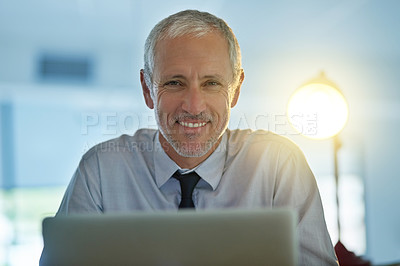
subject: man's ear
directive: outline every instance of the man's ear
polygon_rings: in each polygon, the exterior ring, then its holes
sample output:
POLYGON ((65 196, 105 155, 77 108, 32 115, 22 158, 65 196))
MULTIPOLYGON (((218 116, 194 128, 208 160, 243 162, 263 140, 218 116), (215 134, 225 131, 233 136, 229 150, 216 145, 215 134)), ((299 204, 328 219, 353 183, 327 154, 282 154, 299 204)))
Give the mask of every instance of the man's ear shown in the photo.
POLYGON ((150 90, 147 85, 145 81, 144 72, 144 71, 142 68, 140 71, 140 80, 142 88, 143 94, 145 101, 146 105, 151 109, 155 108, 154 107, 154 104, 153 99, 152 99, 150 90))
POLYGON ((241 69, 241 72, 239 80, 234 92, 234 94, 231 103, 231 108, 232 108, 237 104, 239 97, 242 83, 243 83, 245 75, 243 69, 241 69))

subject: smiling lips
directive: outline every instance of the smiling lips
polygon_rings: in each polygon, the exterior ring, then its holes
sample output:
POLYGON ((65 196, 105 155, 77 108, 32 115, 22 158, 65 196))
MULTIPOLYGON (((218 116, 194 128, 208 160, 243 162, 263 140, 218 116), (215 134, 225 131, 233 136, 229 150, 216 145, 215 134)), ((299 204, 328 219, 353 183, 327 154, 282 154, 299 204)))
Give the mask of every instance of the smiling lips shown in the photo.
POLYGON ((185 127, 194 128, 199 128, 204 126, 208 123, 204 122, 195 122, 197 123, 187 122, 179 121, 179 124, 185 127))

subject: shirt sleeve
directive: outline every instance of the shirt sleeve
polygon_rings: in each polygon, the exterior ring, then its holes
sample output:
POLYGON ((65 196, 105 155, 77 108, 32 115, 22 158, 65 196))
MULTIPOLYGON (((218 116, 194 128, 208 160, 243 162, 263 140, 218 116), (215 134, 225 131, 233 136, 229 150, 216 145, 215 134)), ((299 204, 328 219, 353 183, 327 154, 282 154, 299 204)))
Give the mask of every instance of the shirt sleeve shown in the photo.
POLYGON ((59 208, 57 215, 64 215, 80 213, 102 213, 101 186, 99 169, 95 153, 93 153, 88 156, 84 156, 81 161, 70 182, 65 193, 59 208))
POLYGON ((287 206, 294 208, 297 213, 298 217, 297 231, 299 244, 299 265, 338 265, 337 259, 332 244, 326 225, 320 196, 314 176, 302 152, 296 146, 295 150, 288 152, 282 152, 281 156, 283 159, 281 164, 278 169, 277 183, 275 188, 274 205, 278 207, 287 206))

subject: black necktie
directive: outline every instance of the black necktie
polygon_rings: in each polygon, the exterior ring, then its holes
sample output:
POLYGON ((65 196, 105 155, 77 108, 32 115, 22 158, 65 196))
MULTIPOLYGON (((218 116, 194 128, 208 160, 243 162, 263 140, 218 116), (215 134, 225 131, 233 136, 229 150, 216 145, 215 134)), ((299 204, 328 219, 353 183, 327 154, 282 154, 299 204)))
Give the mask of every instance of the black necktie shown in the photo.
POLYGON ((179 180, 181 188, 181 201, 179 205, 179 209, 184 208, 195 208, 194 203, 192 199, 192 195, 194 188, 198 182, 200 178, 200 176, 195 172, 194 171, 187 174, 180 174, 179 171, 176 171, 173 176, 175 178, 179 180))

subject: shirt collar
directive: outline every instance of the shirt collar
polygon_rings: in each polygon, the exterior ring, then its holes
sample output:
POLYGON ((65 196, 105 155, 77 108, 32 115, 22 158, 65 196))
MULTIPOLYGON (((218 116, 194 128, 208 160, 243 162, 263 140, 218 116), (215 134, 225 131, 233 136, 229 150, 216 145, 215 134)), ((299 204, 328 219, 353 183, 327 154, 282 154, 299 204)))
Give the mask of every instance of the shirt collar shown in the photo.
MULTIPOLYGON (((215 190, 220 182, 223 172, 226 158, 227 142, 227 133, 226 130, 222 137, 222 139, 216 150, 203 162, 197 166, 195 170, 198 175, 205 181, 215 190)), ((159 140, 159 130, 155 135, 154 144, 154 148, 155 180, 158 187, 159 188, 169 180, 176 170, 180 169, 178 165, 167 155, 163 149, 159 140)))
POLYGON ((158 187, 159 188, 168 181, 175 172, 179 167, 165 152, 159 140, 159 136, 160 132, 158 130, 153 141, 154 143, 154 152, 153 154, 154 158, 155 176, 155 180, 158 187))

